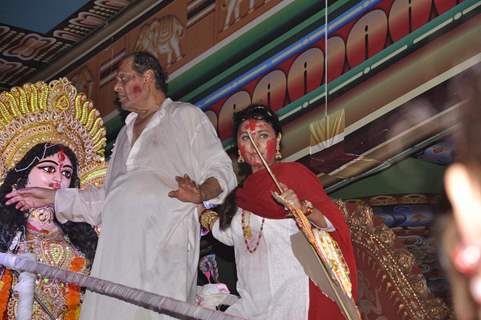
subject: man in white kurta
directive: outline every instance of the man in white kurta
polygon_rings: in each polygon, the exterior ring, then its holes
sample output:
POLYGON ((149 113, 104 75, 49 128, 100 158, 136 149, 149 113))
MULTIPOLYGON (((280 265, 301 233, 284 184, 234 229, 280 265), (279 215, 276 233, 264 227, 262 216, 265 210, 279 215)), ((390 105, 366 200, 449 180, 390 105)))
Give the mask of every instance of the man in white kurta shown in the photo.
MULTIPOLYGON (((189 200, 189 183, 191 179, 200 185, 198 189, 201 199, 210 191, 206 181, 216 180, 217 191, 206 197, 211 203, 219 203, 237 185, 231 161, 225 152, 209 119, 201 110, 190 104, 171 101, 152 81, 153 72, 149 67, 144 71, 134 70, 134 57, 128 57, 120 64, 116 87, 122 107, 133 112, 126 118, 126 123, 118 135, 103 188, 86 190, 70 189, 57 190, 52 197, 49 190, 24 189, 15 201, 34 207, 55 199, 56 216, 59 221, 83 221, 102 226, 91 274, 92 276, 188 302, 193 302, 196 286, 200 233, 195 201, 189 200), (185 175, 189 176, 186 190, 180 185, 185 183, 185 175), (151 103, 161 101, 157 107, 151 103)), ((127 319, 132 320, 173 319, 166 315, 161 315, 127 303, 87 291, 81 310, 81 320, 127 319)))
MULTIPOLYGON (((196 267, 198 262, 200 233, 195 205, 167 197, 168 192, 178 187, 173 176, 181 176, 186 173, 196 181, 203 181, 209 177, 216 177, 224 191, 217 202, 236 184, 232 171, 231 162, 225 153, 208 118, 196 107, 167 99, 131 148, 132 124, 137 114, 132 113, 127 117, 125 126, 118 135, 104 187, 100 190, 85 192, 74 189, 57 190, 55 203, 57 218, 75 221, 85 220, 92 224, 102 224, 100 236, 91 275, 100 278, 185 301, 193 301, 196 279, 196 267)), ((81 319, 163 319, 159 315, 141 308, 111 298, 88 292, 82 307, 81 319)))

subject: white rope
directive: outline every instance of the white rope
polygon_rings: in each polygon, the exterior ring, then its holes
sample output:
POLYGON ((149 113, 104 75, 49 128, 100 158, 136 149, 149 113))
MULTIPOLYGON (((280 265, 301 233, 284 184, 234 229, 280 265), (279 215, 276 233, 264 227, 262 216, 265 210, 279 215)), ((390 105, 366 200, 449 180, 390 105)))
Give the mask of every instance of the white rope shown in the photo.
POLYGON ((30 261, 20 256, 4 253, 0 253, 0 264, 4 265, 5 267, 19 271, 25 271, 69 283, 73 283, 97 293, 116 298, 129 303, 134 304, 153 311, 176 317, 188 316, 192 319, 207 320, 234 320, 245 319, 240 317, 190 304, 186 302, 140 290, 82 274, 56 268, 43 264, 34 261, 30 261))

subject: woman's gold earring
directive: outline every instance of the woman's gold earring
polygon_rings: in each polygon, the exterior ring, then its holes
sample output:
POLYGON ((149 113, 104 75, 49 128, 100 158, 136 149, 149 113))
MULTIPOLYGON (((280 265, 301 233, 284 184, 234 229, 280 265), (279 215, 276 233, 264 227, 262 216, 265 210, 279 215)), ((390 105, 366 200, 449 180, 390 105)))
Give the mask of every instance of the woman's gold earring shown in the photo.
POLYGON ((239 150, 238 153, 238 157, 237 162, 240 163, 244 163, 245 161, 242 156, 239 150))
POLYGON ((280 160, 282 159, 282 155, 278 147, 276 151, 275 158, 276 160, 280 160))
POLYGON ((279 143, 277 143, 276 153, 274 157, 276 160, 280 160, 282 159, 281 146, 280 147, 279 143))

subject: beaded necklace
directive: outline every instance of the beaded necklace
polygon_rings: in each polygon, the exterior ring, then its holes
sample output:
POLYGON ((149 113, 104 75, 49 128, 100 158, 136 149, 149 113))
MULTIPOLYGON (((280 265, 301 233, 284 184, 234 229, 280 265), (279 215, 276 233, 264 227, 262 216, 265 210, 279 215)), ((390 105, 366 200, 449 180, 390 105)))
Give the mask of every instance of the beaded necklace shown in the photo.
POLYGON ((255 252, 257 249, 259 245, 261 239, 265 220, 265 218, 262 218, 261 225, 255 246, 251 248, 248 240, 252 238, 252 229, 251 229, 249 221, 250 213, 246 214, 249 216, 246 220, 246 215, 244 210, 241 210, 241 224, 243 233, 244 241, 246 248, 251 254, 255 252))

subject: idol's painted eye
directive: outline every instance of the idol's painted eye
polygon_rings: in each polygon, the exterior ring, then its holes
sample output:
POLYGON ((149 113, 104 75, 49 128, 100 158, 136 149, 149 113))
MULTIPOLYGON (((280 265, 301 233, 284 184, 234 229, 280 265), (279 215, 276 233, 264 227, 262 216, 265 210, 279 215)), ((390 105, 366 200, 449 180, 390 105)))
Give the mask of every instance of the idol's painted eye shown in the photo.
POLYGON ((52 165, 42 165, 37 168, 47 173, 52 174, 56 172, 56 168, 52 165))
POLYGON ((72 179, 71 178, 73 174, 71 170, 67 169, 65 170, 63 170, 62 173, 63 176, 68 179, 72 179))

